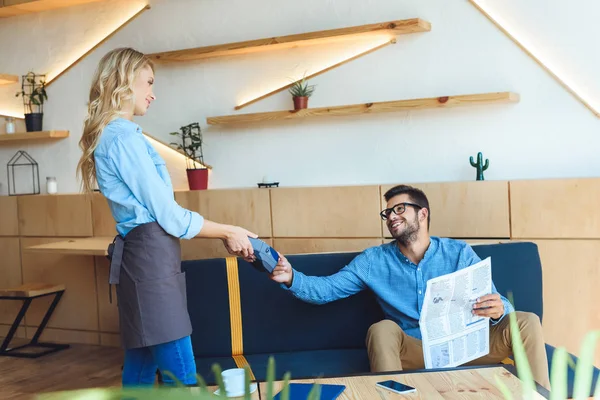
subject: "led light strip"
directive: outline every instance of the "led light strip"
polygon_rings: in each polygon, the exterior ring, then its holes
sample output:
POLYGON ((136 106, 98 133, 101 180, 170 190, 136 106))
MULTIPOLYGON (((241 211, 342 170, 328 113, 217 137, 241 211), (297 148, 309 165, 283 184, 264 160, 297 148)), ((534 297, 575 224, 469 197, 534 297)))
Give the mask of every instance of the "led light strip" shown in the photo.
POLYGON ((517 39, 516 29, 509 23, 501 18, 501 16, 492 16, 493 12, 491 11, 489 6, 485 5, 485 1, 477 0, 469 0, 472 4, 525 52, 531 57, 570 93, 598 117, 600 117, 600 103, 594 101, 588 93, 581 87, 571 80, 568 82, 564 71, 560 71, 560 77, 558 72, 559 68, 556 66, 550 66, 548 61, 542 61, 542 57, 533 50, 535 47, 528 43, 525 37, 521 36, 517 39))

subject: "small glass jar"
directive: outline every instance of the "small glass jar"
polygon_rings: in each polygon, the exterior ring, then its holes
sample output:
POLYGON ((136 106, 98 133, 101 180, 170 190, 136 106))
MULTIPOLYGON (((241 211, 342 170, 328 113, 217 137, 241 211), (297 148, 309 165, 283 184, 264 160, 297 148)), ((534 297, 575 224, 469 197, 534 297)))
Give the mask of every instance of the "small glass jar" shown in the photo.
POLYGON ((7 117, 6 120, 6 132, 7 134, 11 134, 15 133, 15 127, 14 118, 12 117, 7 117))
POLYGON ((56 194, 57 192, 57 182, 55 177, 47 177, 46 180, 46 185, 47 193, 50 194, 56 194))

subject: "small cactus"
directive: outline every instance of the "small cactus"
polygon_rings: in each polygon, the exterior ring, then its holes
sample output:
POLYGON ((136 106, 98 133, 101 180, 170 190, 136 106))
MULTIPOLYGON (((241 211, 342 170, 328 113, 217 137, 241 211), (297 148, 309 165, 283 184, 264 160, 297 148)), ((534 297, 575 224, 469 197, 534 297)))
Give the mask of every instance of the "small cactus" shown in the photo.
POLYGON ((475 163, 472 156, 470 158, 470 162, 471 166, 476 168, 476 180, 484 180, 484 177, 483 172, 488 169, 489 165, 489 159, 486 159, 484 165, 482 153, 480 151, 477 156, 477 162, 475 163))

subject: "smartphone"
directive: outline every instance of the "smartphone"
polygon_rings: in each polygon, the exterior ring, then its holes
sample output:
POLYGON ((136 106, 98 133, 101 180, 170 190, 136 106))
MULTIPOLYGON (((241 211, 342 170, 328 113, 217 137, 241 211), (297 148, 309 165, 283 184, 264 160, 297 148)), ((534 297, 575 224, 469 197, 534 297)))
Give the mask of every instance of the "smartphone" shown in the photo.
POLYGON ((386 380, 388 381, 377 382, 376 385, 387 389, 400 394, 404 394, 409 393, 416 392, 415 388, 405 384, 391 380, 386 380))

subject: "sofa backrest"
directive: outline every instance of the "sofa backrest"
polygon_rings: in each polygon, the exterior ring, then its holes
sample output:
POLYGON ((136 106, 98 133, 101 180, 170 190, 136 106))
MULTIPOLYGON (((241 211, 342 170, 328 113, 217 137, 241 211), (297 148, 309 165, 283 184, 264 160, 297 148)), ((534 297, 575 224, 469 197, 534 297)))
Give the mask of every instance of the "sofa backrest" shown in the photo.
POLYGON ((188 310, 193 327, 192 342, 194 354, 198 357, 214 357, 231 356, 232 350, 230 315, 226 260, 220 257, 219 259, 213 259, 186 261, 182 261, 182 270, 186 275, 187 300, 188 310))
POLYGON ((537 314, 541 321, 543 316, 543 297, 542 268, 537 245, 531 242, 511 242, 509 243, 471 246, 481 259, 491 257, 492 271, 492 278, 499 293, 505 296, 512 292, 515 309, 519 311, 525 311, 537 314))
MULTIPOLYGON (((323 305, 312 305, 299 300, 242 259, 238 259, 238 273, 241 302, 243 354, 257 354, 309 350, 364 348, 366 334, 370 325, 381 320, 384 316, 373 294, 368 290, 345 299, 323 305)), ((182 269, 186 274, 188 308, 193 327, 192 341, 195 355, 199 357, 231 356, 232 343, 227 268, 225 259, 182 261, 182 269)), ((516 310, 534 312, 542 319, 543 313, 542 290, 542 271, 537 245, 528 241, 487 245, 474 245, 473 249, 481 258, 492 257, 492 278, 499 292, 504 295, 512 292, 516 310)), ((359 252, 295 255, 286 256, 294 268, 308 275, 323 276, 333 274, 348 264, 359 252)))
MULTIPOLYGON (((384 315, 373 294, 369 291, 364 291, 353 296, 323 305, 314 305, 301 301, 269 279, 265 273, 258 272, 250 265, 244 261, 239 261, 239 268, 244 348, 244 354, 251 354, 305 350, 365 348, 365 339, 367 331, 371 324, 380 321, 384 315)), ((323 276, 333 274, 349 263, 358 253, 332 253, 324 254, 291 255, 286 257, 294 268, 308 275, 323 276)))

